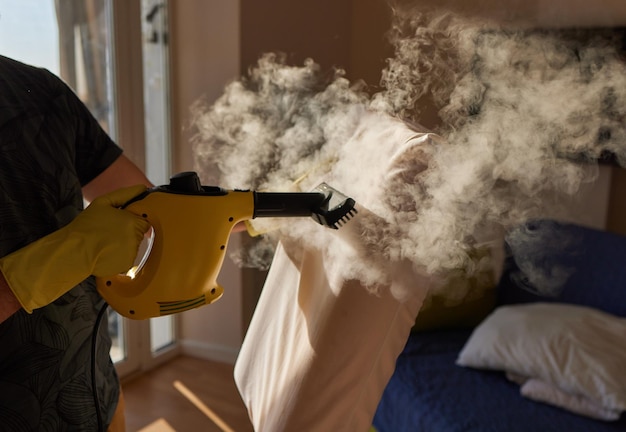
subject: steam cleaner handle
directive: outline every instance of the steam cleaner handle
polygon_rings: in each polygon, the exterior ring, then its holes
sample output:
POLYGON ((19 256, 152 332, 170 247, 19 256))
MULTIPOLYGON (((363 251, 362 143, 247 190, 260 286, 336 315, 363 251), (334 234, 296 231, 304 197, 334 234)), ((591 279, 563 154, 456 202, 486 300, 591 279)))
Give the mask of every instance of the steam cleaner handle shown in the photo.
POLYGON ((153 188, 124 207, 125 211, 143 217, 152 226, 154 235, 147 254, 139 265, 127 274, 113 274, 96 279, 98 291, 111 307, 125 317, 138 320, 173 314, 214 302, 221 297, 224 291, 217 281, 225 256, 227 244, 234 225, 253 216, 253 191, 229 191, 218 188, 205 187, 197 192, 173 190, 171 186, 153 188))
POLYGON ((90 275, 102 276, 124 272, 131 268, 145 233, 149 228, 149 223, 141 217, 120 209, 122 205, 146 190, 146 186, 138 185, 112 192, 96 199, 70 223, 64 227, 0 259, 0 268, 10 288, 24 309, 29 313, 36 309, 50 304, 90 275))

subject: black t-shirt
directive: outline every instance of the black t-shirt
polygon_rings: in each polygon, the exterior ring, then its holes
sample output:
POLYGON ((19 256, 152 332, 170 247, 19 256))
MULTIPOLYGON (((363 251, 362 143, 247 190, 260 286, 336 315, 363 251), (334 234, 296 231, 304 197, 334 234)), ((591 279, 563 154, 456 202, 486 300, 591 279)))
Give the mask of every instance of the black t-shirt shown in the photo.
MULTIPOLYGON (((96 177, 121 154, 121 150, 110 138, 70 88, 52 73, 0 56, 0 257, 54 231, 70 222, 84 208, 81 187, 96 177)), ((97 313, 104 302, 95 289, 94 279, 90 277, 53 303, 30 314, 20 310, 0 325, 0 431, 14 432, 47 430, 96 431, 96 413, 92 393, 90 344, 97 313)), ((96 360, 96 379, 102 414, 105 424, 111 419, 119 393, 119 382, 109 355, 111 343, 104 320, 99 335, 96 360)))

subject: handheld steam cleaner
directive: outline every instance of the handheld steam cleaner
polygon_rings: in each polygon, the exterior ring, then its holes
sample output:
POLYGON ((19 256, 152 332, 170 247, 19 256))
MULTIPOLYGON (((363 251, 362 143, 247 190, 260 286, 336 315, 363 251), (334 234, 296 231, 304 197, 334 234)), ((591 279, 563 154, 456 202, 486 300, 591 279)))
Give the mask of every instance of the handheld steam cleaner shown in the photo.
POLYGON ((147 219, 153 227, 153 236, 147 252, 137 267, 130 272, 97 279, 97 289, 108 304, 125 318, 144 319, 173 314, 212 303, 220 298, 225 290, 216 281, 224 260, 228 240, 234 226, 240 222, 260 217, 311 217, 321 225, 335 230, 356 213, 355 201, 323 183, 310 192, 259 192, 247 190, 228 190, 214 186, 202 186, 196 172, 184 172, 171 176, 169 184, 152 188, 127 203, 123 208, 147 219))

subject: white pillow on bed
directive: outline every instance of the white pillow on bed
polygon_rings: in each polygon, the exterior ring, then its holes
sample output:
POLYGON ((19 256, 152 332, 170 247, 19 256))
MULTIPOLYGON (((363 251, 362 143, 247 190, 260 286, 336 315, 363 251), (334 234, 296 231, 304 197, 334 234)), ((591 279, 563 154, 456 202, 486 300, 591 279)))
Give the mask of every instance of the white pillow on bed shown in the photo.
POLYGON ((557 387, 536 378, 531 378, 521 385, 520 392, 523 396, 536 401, 554 405, 578 414, 600 420, 609 421, 614 421, 619 420, 621 411, 605 408, 595 401, 580 395, 572 395, 561 390, 557 387))
POLYGON ((537 378, 529 378, 507 372, 506 377, 511 381, 520 385, 520 391, 521 395, 530 399, 559 407, 581 415, 601 420, 610 421, 614 421, 620 419, 621 411, 615 410, 607 409, 597 402, 580 395, 573 395, 565 392, 555 386, 545 382, 537 378))
POLYGON ((620 318, 592 308, 555 303, 532 303, 499 307, 476 328, 461 351, 457 360, 458 365, 482 369, 499 370, 540 380, 572 395, 578 395, 596 402, 607 410, 626 411, 626 318, 620 318))

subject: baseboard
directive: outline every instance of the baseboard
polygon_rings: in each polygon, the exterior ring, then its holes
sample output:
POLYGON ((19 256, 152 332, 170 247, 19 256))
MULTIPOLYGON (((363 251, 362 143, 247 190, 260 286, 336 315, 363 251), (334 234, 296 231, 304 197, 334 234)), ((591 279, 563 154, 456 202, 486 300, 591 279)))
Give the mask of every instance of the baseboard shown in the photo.
POLYGON ((232 347, 228 347, 220 345, 208 344, 190 340, 180 340, 182 354, 194 357, 230 364, 234 364, 238 356, 239 350, 232 347))

